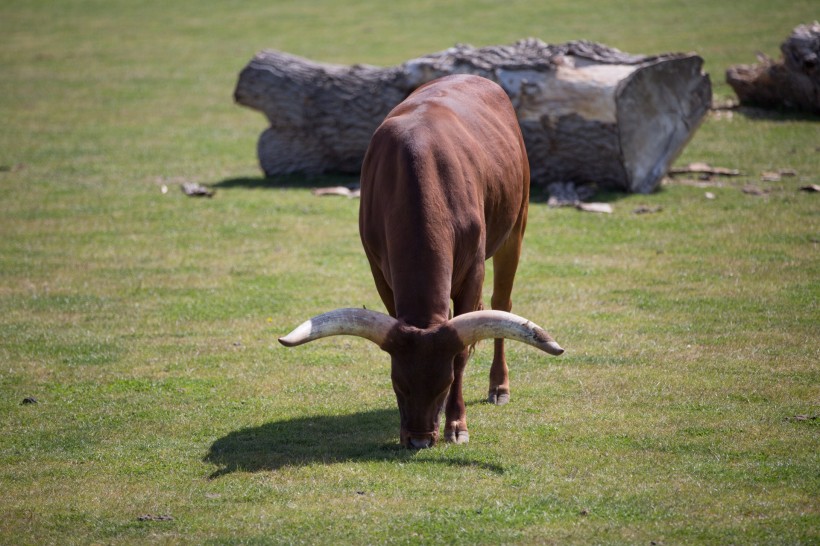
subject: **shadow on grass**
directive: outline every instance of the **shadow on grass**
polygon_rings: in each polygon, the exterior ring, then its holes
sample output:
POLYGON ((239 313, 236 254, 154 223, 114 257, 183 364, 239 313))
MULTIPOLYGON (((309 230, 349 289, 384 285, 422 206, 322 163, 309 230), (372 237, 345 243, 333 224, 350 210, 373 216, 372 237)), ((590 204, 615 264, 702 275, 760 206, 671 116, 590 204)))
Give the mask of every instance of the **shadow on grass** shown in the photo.
POLYGON ((762 120, 776 122, 804 122, 815 123, 820 121, 820 115, 815 114, 810 112, 795 110, 777 106, 771 107, 747 105, 740 105, 726 109, 735 112, 751 120, 762 120))
MULTIPOLYGON (((593 196, 583 200, 586 202, 594 202, 615 204, 616 202, 629 196, 627 192, 619 192, 611 190, 600 189, 595 191, 593 196)), ((550 196, 547 185, 532 183, 530 191, 530 203, 545 205, 548 203, 550 196)), ((664 190, 659 186, 655 194, 664 190)))
MULTIPOLYGON (((208 185, 214 189, 234 189, 238 188, 253 189, 308 189, 339 186, 351 187, 359 185, 359 175, 336 174, 318 175, 312 176, 293 174, 270 177, 243 177, 227 179, 208 185)), ((546 184, 538 184, 533 182, 531 186, 531 200, 535 202, 546 202, 549 197, 546 184)), ((594 200, 601 202, 613 202, 627 195, 626 193, 605 190, 601 190, 596 193, 594 200)))
MULTIPOLYGON (((311 175, 295 174, 267 177, 243 177, 227 179, 208 185, 214 189, 313 189, 342 186, 351 189, 358 186, 360 181, 358 174, 338 174, 311 175)), ((584 200, 588 202, 594 202, 615 204, 616 202, 629 196, 630 193, 601 188, 594 190, 594 195, 584 200)), ((547 183, 532 181, 530 191, 530 203, 544 205, 548 203, 550 196, 547 183)), ((662 193, 663 189, 659 184, 654 193, 662 193)))
MULTIPOLYGON (((244 177, 228 179, 209 185, 212 189, 311 189, 341 186, 352 188, 359 185, 359 175, 320 175, 310 176, 294 174, 271 177, 244 177)), ((531 187, 530 198, 531 203, 546 204, 549 199, 550 195, 545 184, 532 183, 531 187)), ((613 203, 627 196, 628 193, 604 190, 595 192, 595 196, 587 201, 613 203)), ((659 187, 657 191, 663 191, 659 187)))
POLYGON ((271 177, 245 177, 226 179, 210 185, 214 189, 234 189, 238 188, 253 189, 294 189, 317 188, 333 186, 348 186, 358 185, 359 181, 358 175, 319 175, 311 176, 294 174, 271 177))
MULTIPOLYGON (((504 469, 499 464, 471 459, 468 454, 461 452, 452 457, 452 452, 448 452, 446 457, 425 457, 421 460, 415 460, 420 452, 407 450, 398 443, 399 422, 397 409, 380 409, 344 415, 317 415, 272 422, 256 427, 249 427, 234 431, 215 441, 203 460, 219 467, 209 478, 213 479, 238 471, 253 472, 277 470, 284 467, 346 462, 391 461, 406 463, 430 463, 479 468, 503 475, 504 469)), ((435 453, 438 447, 427 453, 435 453)))

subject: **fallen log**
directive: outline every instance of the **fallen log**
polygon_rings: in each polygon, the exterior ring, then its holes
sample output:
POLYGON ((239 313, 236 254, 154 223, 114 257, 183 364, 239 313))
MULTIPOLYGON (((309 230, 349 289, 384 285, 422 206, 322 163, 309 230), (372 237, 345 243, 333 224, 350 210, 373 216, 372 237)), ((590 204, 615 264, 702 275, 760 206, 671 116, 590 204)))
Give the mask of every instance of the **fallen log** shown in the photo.
POLYGON ((532 38, 508 45, 479 48, 461 45, 386 68, 364 65, 345 66, 320 63, 278 51, 266 50, 257 54, 241 72, 234 95, 237 103, 263 112, 271 125, 260 136, 257 149, 261 167, 267 176, 293 173, 358 172, 372 133, 390 110, 420 85, 451 73, 474 73, 497 82, 508 93, 517 111, 529 156, 534 184, 570 182, 644 194, 653 191, 701 122, 711 104, 711 86, 708 76, 701 71, 703 60, 695 54, 632 55, 598 44, 580 41, 553 46, 532 38))
POLYGON ((726 70, 726 80, 736 93, 742 105, 799 110, 820 114, 820 22, 797 26, 781 46, 782 58, 777 60, 758 54, 759 63, 752 65, 733 65, 726 70))

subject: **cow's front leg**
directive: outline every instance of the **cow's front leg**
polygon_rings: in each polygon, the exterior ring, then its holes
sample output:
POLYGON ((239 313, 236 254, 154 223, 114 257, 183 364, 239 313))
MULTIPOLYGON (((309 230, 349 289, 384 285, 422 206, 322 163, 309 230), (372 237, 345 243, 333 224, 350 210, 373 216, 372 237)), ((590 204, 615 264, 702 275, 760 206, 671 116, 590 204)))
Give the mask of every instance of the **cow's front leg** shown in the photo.
POLYGON ((466 410, 462 390, 463 375, 469 355, 469 349, 466 349, 454 357, 454 379, 447 398, 445 410, 445 441, 459 444, 463 444, 469 442, 469 433, 467 429, 466 410))
MULTIPOLYGON (((453 363, 454 379, 447 398, 445 416, 446 421, 445 432, 445 441, 461 444, 469 442, 469 433, 467 429, 466 410, 462 392, 463 376, 469 356, 474 347, 466 347, 455 356, 453 363)), ((481 298, 484 275, 484 259, 483 252, 477 250, 476 254, 477 260, 469 276, 465 280, 457 297, 453 298, 453 312, 454 316, 483 309, 481 298)))

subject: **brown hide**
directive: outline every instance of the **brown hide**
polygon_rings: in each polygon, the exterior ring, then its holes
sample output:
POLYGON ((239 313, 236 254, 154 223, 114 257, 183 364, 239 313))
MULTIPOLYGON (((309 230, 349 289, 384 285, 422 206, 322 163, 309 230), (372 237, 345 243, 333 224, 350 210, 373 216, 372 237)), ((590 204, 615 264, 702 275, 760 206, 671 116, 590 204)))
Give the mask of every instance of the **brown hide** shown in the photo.
MULTIPOLYGON (((381 295, 390 314, 416 327, 425 328, 448 320, 449 300, 463 295, 476 296, 473 283, 477 269, 483 273, 484 261, 493 256, 510 235, 517 220, 525 221, 529 188, 529 174, 526 153, 514 110, 503 90, 491 81, 475 76, 460 75, 437 80, 417 90, 391 112, 374 134, 364 161, 361 180, 360 235, 378 285, 385 282, 390 293, 381 295)), ((477 308, 479 301, 473 298, 471 311, 477 308)))
MULTIPOLYGON (((526 152, 514 109, 501 87, 486 79, 469 75, 455 75, 436 80, 415 91, 389 114, 374 134, 363 163, 361 179, 360 235, 380 295, 389 313, 400 322, 384 349, 391 353, 393 382, 401 414, 403 444, 415 447, 433 444, 438 436, 438 415, 446 403, 448 439, 467 438, 466 417, 461 390, 461 379, 468 352, 445 331, 452 299, 455 316, 480 309, 485 260, 496 255, 492 308, 510 311, 510 296, 526 220, 529 191, 529 171, 526 152)), ((491 372, 491 387, 509 393, 502 340, 496 340, 496 353, 491 372)))

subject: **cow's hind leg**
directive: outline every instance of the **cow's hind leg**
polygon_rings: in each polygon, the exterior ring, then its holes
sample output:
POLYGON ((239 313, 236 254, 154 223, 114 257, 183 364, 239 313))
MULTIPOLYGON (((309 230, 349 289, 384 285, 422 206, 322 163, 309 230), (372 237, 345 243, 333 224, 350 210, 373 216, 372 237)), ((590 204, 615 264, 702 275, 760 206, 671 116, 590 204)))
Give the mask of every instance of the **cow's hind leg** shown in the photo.
MULTIPOLYGON (((491 301, 492 309, 510 312, 512 307, 511 294, 521 251, 521 242, 525 221, 521 219, 506 242, 493 257, 494 279, 493 293, 491 301)), ((494 355, 489 376, 489 385, 488 402, 492 404, 503 405, 510 401, 510 389, 508 369, 505 356, 504 339, 499 338, 494 340, 494 355)))

